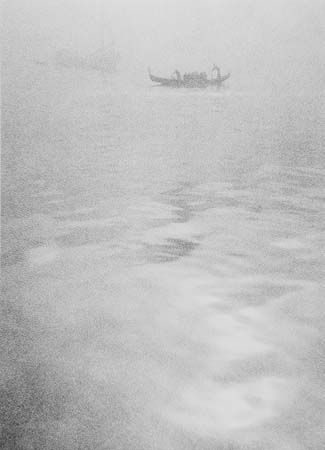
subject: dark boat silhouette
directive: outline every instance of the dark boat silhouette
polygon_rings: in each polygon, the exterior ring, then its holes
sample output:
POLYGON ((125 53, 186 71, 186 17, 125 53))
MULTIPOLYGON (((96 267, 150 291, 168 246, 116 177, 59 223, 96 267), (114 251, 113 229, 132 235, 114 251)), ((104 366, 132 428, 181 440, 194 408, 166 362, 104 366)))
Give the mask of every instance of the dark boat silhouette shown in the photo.
POLYGON ((165 78, 156 76, 151 73, 150 69, 148 69, 150 79, 155 83, 157 83, 162 86, 177 88, 205 88, 209 86, 214 86, 220 88, 225 81, 230 78, 230 72, 222 76, 220 70, 218 66, 214 65, 211 72, 211 76, 210 80, 205 72, 198 72, 184 73, 183 78, 177 69, 170 78, 165 78))

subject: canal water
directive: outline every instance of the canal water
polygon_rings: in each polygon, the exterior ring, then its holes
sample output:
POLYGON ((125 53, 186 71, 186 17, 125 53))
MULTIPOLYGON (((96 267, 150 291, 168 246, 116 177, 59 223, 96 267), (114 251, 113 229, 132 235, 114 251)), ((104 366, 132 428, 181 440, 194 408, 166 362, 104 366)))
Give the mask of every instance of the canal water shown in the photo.
POLYGON ((7 86, 3 107, 2 258, 3 294, 1 321, 2 330, 1 411, 3 426, 2 447, 7 449, 128 450, 322 450, 325 444, 324 422, 325 404, 324 208, 325 204, 324 97, 310 93, 280 94, 229 89, 224 91, 168 90, 152 87, 144 80, 136 84, 79 72, 36 67, 7 86))

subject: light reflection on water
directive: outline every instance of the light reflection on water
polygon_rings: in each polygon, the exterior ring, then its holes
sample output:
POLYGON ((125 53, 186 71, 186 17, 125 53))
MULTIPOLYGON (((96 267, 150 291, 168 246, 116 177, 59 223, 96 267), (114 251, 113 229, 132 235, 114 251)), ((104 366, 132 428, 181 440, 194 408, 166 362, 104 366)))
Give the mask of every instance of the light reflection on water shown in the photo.
MULTIPOLYGON (((145 124, 153 109, 144 110, 135 124, 126 112, 117 114, 98 116, 102 121, 92 130, 95 119, 92 109, 80 119, 85 134, 69 134, 57 116, 54 125, 66 145, 93 145, 97 151, 92 155, 68 148, 66 158, 73 165, 65 169, 63 164, 50 175, 47 161, 40 162, 26 186, 25 199, 29 209, 6 219, 2 258, 6 299, 3 323, 8 343, 4 350, 3 393, 4 440, 9 448, 124 449, 128 448, 159 449, 322 449, 324 444, 322 421, 324 414, 324 288, 324 170, 318 167, 289 164, 260 164, 261 156, 249 150, 238 156, 232 153, 255 142, 253 135, 247 133, 240 111, 234 125, 219 114, 218 134, 213 135, 215 115, 207 119, 207 101, 195 96, 195 108, 201 108, 200 114, 188 103, 171 113, 169 101, 177 108, 175 98, 167 95, 157 107, 151 128, 145 124), (190 161, 198 144, 210 153, 211 161, 190 161), (96 153, 112 144, 120 147, 121 154, 96 153), (135 139, 133 152, 128 154, 123 146, 130 146, 129 137, 124 134, 127 121, 127 132, 135 139), (221 164, 216 155, 217 148, 224 160, 221 164), (150 142, 157 152, 150 157, 150 142), (235 133, 243 127, 243 140, 235 133), (107 126, 112 126, 111 137, 107 134, 107 126)), ((261 139, 265 133, 264 157, 269 158, 268 147, 274 128, 266 126, 255 139, 261 139)), ((64 114, 77 115, 83 98, 64 114)), ((14 204, 24 194, 7 195, 14 204)), ((58 161, 57 155, 49 155, 50 162, 58 161)))

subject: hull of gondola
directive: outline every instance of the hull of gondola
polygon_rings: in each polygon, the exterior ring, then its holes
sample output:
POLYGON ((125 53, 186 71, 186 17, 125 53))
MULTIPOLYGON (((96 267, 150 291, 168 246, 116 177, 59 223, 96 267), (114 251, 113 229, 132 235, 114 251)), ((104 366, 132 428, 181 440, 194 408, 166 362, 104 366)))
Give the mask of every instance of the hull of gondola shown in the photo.
POLYGON ((218 88, 221 88, 223 82, 230 78, 230 73, 221 77, 217 78, 205 79, 191 79, 183 80, 185 79, 168 78, 160 77, 152 75, 149 71, 149 76, 152 82, 156 83, 158 86, 162 86, 176 88, 187 88, 191 89, 192 88, 196 89, 199 88, 203 89, 210 86, 218 88))

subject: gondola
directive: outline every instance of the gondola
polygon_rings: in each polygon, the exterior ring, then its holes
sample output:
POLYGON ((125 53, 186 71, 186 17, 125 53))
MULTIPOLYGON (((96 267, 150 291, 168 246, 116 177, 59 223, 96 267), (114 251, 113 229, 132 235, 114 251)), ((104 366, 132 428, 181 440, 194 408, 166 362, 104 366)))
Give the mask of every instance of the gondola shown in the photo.
POLYGON ((150 69, 148 69, 149 75, 151 81, 159 85, 174 88, 206 88, 210 86, 213 86, 217 88, 221 88, 223 83, 230 78, 230 72, 222 76, 220 70, 218 66, 214 65, 211 72, 211 79, 208 78, 205 72, 195 72, 187 73, 182 76, 178 70, 175 71, 170 78, 165 78, 156 76, 151 73, 150 69), (216 72, 216 76, 214 75, 216 72))

